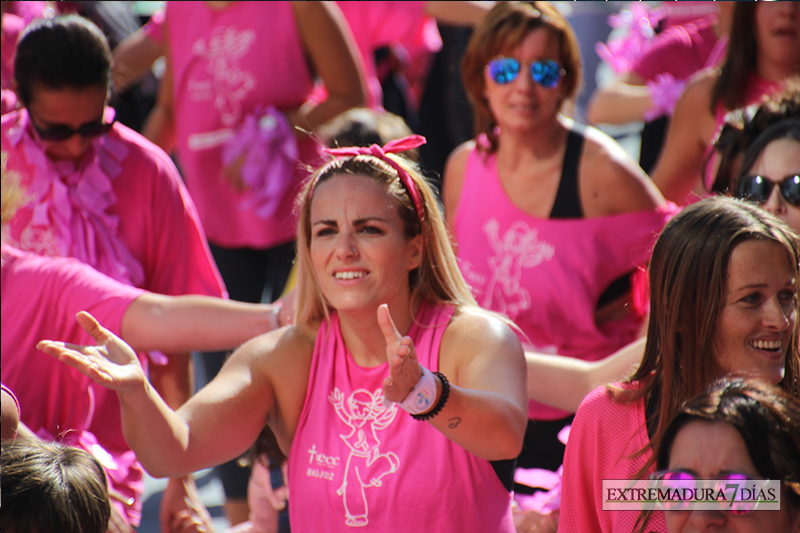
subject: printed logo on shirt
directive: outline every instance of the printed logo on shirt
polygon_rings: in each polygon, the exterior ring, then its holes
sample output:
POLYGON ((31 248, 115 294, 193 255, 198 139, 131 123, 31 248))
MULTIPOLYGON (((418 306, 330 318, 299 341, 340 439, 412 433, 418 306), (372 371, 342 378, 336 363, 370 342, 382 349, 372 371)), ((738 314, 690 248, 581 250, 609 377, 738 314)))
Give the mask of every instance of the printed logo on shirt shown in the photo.
POLYGON ((381 453, 378 432, 389 426, 397 415, 397 407, 394 403, 387 407, 383 404, 383 393, 381 389, 370 392, 364 389, 355 389, 346 400, 343 393, 336 386, 329 396, 338 416, 351 429, 347 434, 339 434, 350 450, 345 466, 342 483, 336 493, 343 497, 345 526, 365 526, 369 523, 368 510, 368 500, 371 493, 367 488, 379 489, 383 483, 382 479, 387 475, 394 474, 399 469, 400 463, 399 458, 392 452, 381 453))
POLYGON ((256 78, 252 72, 241 69, 240 59, 248 52, 255 40, 255 31, 251 29, 239 31, 233 26, 215 28, 207 40, 200 38, 195 41, 192 48, 193 53, 208 61, 207 71, 212 75, 211 88, 205 79, 188 79, 189 97, 194 102, 207 101, 211 98, 220 115, 223 126, 231 126, 241 122, 242 114, 241 102, 256 86, 256 78))
POLYGON ((329 471, 339 465, 340 461, 340 457, 329 456, 317 451, 316 444, 312 444, 312 447, 308 450, 309 456, 309 465, 306 475, 310 477, 315 477, 325 479, 330 481, 334 481, 337 472, 329 471))
POLYGON ((524 222, 518 221, 511 225, 506 232, 501 235, 497 218, 490 218, 483 228, 490 246, 494 254, 486 259, 491 273, 488 277, 478 274, 467 261, 463 262, 465 277, 472 285, 474 294, 482 307, 502 313, 511 318, 530 308, 531 304, 530 292, 520 284, 524 269, 533 268, 553 258, 555 249, 552 244, 538 240, 538 230, 529 226, 524 222))

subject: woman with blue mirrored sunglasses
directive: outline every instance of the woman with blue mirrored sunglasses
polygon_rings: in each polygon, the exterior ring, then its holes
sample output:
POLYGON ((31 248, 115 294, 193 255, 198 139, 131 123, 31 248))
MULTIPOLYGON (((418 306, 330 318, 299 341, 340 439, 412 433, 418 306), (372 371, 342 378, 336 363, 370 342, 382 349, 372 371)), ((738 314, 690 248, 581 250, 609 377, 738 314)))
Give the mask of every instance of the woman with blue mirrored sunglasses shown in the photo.
MULTIPOLYGON (((529 65, 530 69, 531 79, 543 87, 550 89, 554 88, 561 80, 567 72, 561 65, 551 59, 540 59, 535 61, 531 61, 529 65)), ((512 57, 497 57, 489 61, 488 67, 489 71, 489 75, 495 83, 502 85, 516 80, 521 68, 520 62, 512 57)))
MULTIPOLYGON (((529 63, 530 75, 532 80, 544 87, 550 89, 555 88, 563 77, 566 72, 555 60, 537 60, 529 63)), ((491 78, 494 82, 502 85, 513 82, 518 76, 521 69, 521 64, 517 59, 506 57, 498 57, 489 62, 487 67, 491 78)))
MULTIPOLYGON (((448 161, 443 184, 445 211, 458 244, 460 263, 480 305, 511 317, 523 333, 522 340, 530 352, 541 351, 590 361, 602 358, 634 341, 645 314, 631 303, 631 290, 639 284, 629 275, 645 262, 654 237, 669 217, 662 197, 639 168, 614 141, 597 130, 577 124, 567 116, 581 84, 581 61, 577 38, 563 15, 549 2, 498 2, 476 27, 462 62, 465 86, 474 109, 477 138, 457 148, 448 161), (627 324, 619 335, 607 336, 600 331, 611 324, 627 324), (596 247, 599 242, 610 244, 604 254, 596 247), (612 227, 623 222, 626 232, 612 227)), ((517 466, 557 470, 563 459, 564 447, 556 436, 569 421, 571 413, 536 403, 530 406, 526 443, 517 466)))

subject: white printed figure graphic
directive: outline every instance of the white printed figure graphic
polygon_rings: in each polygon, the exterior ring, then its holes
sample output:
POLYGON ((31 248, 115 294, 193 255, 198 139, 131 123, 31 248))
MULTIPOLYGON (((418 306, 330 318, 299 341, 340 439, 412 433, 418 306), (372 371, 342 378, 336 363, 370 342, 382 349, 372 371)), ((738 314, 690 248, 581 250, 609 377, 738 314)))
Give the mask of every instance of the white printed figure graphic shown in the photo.
POLYGON ((538 230, 531 228, 522 221, 515 222, 501 238, 499 234, 499 223, 493 218, 487 221, 483 228, 495 256, 487 258, 492 274, 487 284, 481 306, 504 314, 512 318, 531 307, 530 293, 519 285, 523 268, 531 268, 551 259, 555 253, 553 245, 538 240, 538 230))
POLYGON ((339 435, 351 450, 346 462, 343 482, 336 494, 343 496, 345 512, 345 525, 350 526, 364 526, 368 524, 368 504, 365 489, 369 487, 381 487, 383 476, 395 473, 399 467, 399 458, 393 452, 379 453, 380 441, 376 432, 389 426, 394 419, 398 409, 393 403, 389 408, 383 406, 383 394, 381 388, 372 393, 363 389, 354 390, 345 404, 344 394, 336 387, 328 398, 335 408, 337 414, 351 429, 350 433, 339 435))
POLYGON ((232 126, 241 122, 242 110, 241 101, 255 88, 256 78, 251 72, 242 70, 240 65, 239 58, 246 54, 255 39, 255 33, 252 29, 237 31, 235 27, 216 27, 208 39, 208 45, 202 38, 197 40, 193 46, 193 52, 197 55, 205 58, 209 63, 207 70, 213 75, 214 103, 219 112, 224 126, 232 126))

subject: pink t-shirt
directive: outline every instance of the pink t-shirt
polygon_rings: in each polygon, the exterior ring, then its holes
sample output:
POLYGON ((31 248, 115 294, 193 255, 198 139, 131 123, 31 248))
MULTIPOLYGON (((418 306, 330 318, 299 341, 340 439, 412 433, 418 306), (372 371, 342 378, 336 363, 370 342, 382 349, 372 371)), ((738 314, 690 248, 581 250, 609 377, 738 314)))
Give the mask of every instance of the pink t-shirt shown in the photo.
POLYGON ((337 3, 350 27, 362 58, 369 91, 367 107, 382 107, 382 89, 377 75, 374 54, 376 48, 397 42, 409 48, 424 47, 433 52, 438 51, 443 46, 435 24, 430 24, 431 19, 425 12, 426 1, 381 2, 339 1, 337 3))
MULTIPOLYGON (((302 533, 316 531, 352 531, 351 527, 359 526, 359 531, 392 532, 450 531, 467 532, 513 532, 510 494, 503 486, 490 462, 476 457, 445 437, 430 425, 416 420, 393 404, 388 408, 383 405, 382 381, 388 374, 388 363, 372 368, 361 367, 355 363, 342 338, 337 314, 332 314, 330 322, 323 322, 317 335, 306 397, 288 460, 289 485, 291 492, 290 517, 292 530, 302 533)), ((437 371, 441 340, 453 312, 450 306, 423 304, 408 334, 414 341, 420 363, 432 371, 437 371)))
MULTIPOLYGON (((632 455, 641 450, 649 443, 645 422, 644 401, 624 403, 614 401, 605 386, 596 389, 585 398, 575 415, 566 448, 563 470, 561 508, 558 532, 563 533, 632 533, 639 513, 635 511, 603 511, 602 506, 602 481, 610 479, 616 480, 633 479, 636 473, 646 462, 652 453, 649 451, 634 459, 632 455)), ((652 513, 646 532, 668 533, 662 511, 652 513)))
MULTIPOLYGON (((0 312, 2 332, 0 346, 2 382, 14 390, 22 407, 20 420, 34 432, 45 438, 55 438, 84 447, 99 458, 109 472, 109 479, 114 489, 134 499, 136 503, 124 509, 133 523, 138 525, 143 487, 141 483, 143 470, 130 451, 109 449, 102 440, 95 444, 77 436, 91 428, 93 419, 97 421, 98 398, 89 378, 67 365, 36 349, 36 344, 43 339, 59 340, 79 344, 94 344, 93 339, 75 322, 77 311, 87 310, 112 332, 120 335, 121 319, 131 303, 145 291, 122 284, 100 274, 89 266, 72 258, 52 258, 21 251, 3 243, 0 312), (118 468, 112 474, 108 464, 115 464, 118 468), (105 450, 97 450, 96 444, 105 450)), ((101 426, 110 424, 105 420, 100 420, 101 426)))
POLYGON ((282 176, 291 183, 281 194, 277 210, 268 216, 260 215, 247 204, 246 194, 233 186, 223 175, 222 152, 225 142, 234 136, 239 126, 262 105, 273 104, 280 112, 296 109, 308 99, 314 84, 290 2, 236 2, 221 10, 210 9, 204 2, 167 2, 165 15, 169 53, 173 77, 177 153, 187 186, 195 202, 209 240, 220 246, 266 248, 291 241, 295 238, 296 223, 293 211, 294 203, 307 172, 303 165, 319 164, 320 145, 310 138, 298 141, 299 162, 293 175, 282 176))
MULTIPOLYGON (((468 159, 459 206, 453 225, 461 270, 479 305, 507 316, 525 333, 520 339, 526 347, 542 353, 551 353, 591 361, 602 359, 636 339, 648 310, 647 297, 642 283, 635 284, 635 303, 630 316, 598 327, 593 317, 600 297, 613 281, 643 266, 649 257, 656 237, 675 210, 671 203, 657 210, 634 212, 596 218, 544 219, 528 215, 509 199, 497 173, 496 156, 473 150, 468 159)), ((566 417, 569 413, 530 401, 529 418, 551 420, 566 417)))
MULTIPOLYGON (((702 19, 677 26, 672 26, 654 38, 653 44, 642 57, 635 62, 631 70, 647 81, 654 81, 659 74, 667 73, 677 80, 685 80, 701 69, 711 66, 708 62, 711 55, 715 50, 718 39, 714 30, 714 26, 717 20, 717 16, 709 16, 702 19)), ((714 53, 718 60, 724 59, 724 54, 714 53)))

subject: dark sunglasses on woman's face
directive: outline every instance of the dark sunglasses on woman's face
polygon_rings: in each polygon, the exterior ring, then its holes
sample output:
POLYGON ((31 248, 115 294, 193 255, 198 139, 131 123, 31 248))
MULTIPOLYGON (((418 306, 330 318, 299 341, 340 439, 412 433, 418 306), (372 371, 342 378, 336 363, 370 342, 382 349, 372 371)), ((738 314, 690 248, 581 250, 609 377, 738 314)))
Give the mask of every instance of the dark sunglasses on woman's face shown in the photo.
MULTIPOLYGON (((701 488, 702 482, 697 476, 688 471, 680 469, 658 471, 650 475, 650 479, 659 482, 660 489, 676 490, 701 488)), ((736 472, 729 472, 718 476, 713 487, 714 494, 729 487, 729 482, 745 482, 753 480, 747 474, 736 472)), ((730 502, 723 502, 724 509, 732 514, 737 515, 749 513, 757 508, 759 501, 747 500, 730 502)), ((677 499, 660 501, 660 506, 667 511, 681 511, 688 510, 691 501, 677 499)))
POLYGON ((54 142, 67 140, 76 134, 80 135, 85 138, 95 138, 106 134, 110 132, 116 120, 116 116, 113 115, 110 122, 103 122, 103 118, 83 125, 76 129, 65 125, 57 125, 46 128, 40 128, 33 119, 30 121, 41 140, 54 142))
POLYGON ((800 205, 800 173, 788 176, 777 182, 758 175, 753 176, 749 176, 740 180, 737 192, 737 197, 761 204, 765 203, 769 198, 774 187, 777 186, 781 194, 788 204, 796 207, 800 205))
MULTIPOLYGON (((530 75, 533 81, 546 88, 552 88, 556 87, 566 72, 559 63, 553 60, 538 60, 530 63, 530 75)), ((505 57, 499 57, 492 60, 488 63, 489 73, 491 78, 494 82, 502 85, 513 82, 518 76, 521 70, 521 65, 519 61, 513 58, 505 57)))

